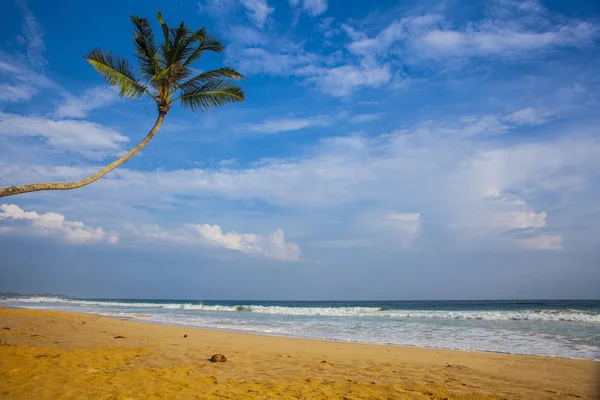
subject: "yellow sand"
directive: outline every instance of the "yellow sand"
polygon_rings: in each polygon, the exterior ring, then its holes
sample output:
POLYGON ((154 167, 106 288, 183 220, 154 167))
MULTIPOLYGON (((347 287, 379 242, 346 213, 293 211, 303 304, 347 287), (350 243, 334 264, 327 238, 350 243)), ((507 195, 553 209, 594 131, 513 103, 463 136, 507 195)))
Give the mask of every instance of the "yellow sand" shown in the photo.
POLYGON ((366 345, 242 334, 149 324, 134 320, 122 320, 94 315, 0 308, 0 398, 17 399, 271 399, 589 399, 598 398, 600 363, 591 361, 366 345), (222 353, 228 358, 226 363, 212 363, 207 360, 215 353, 222 353))

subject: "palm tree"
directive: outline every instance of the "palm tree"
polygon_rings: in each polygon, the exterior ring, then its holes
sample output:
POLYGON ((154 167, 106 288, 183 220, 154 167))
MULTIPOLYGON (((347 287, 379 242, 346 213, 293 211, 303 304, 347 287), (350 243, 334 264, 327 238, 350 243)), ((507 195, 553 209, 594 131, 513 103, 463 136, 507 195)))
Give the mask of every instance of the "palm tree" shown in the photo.
POLYGON ((84 57, 104 78, 108 84, 120 89, 120 96, 135 99, 148 94, 158 105, 158 117, 153 127, 144 139, 135 147, 123 156, 87 178, 72 182, 53 182, 30 184, 0 189, 0 197, 36 191, 76 189, 94 182, 133 157, 149 143, 158 131, 172 104, 177 101, 185 108, 202 111, 228 103, 244 101, 244 94, 241 88, 232 83, 231 80, 244 79, 243 75, 231 68, 227 67, 201 73, 195 76, 192 66, 207 51, 220 53, 224 49, 219 40, 207 33, 205 27, 195 31, 190 30, 182 20, 178 28, 170 28, 164 21, 159 10, 157 18, 162 28, 164 41, 158 46, 148 20, 134 15, 130 17, 134 27, 134 42, 139 69, 139 76, 125 58, 114 55, 109 51, 95 49, 84 57))

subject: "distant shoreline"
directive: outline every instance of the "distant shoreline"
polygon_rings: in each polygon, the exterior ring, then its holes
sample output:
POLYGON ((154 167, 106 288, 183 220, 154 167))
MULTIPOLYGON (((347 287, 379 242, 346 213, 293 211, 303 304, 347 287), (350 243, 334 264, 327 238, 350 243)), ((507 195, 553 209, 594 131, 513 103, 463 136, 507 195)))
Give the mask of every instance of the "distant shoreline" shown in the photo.
POLYGON ((548 301, 600 301, 600 298, 537 298, 473 299, 389 299, 359 299, 341 300, 337 299, 321 300, 305 300, 249 299, 202 299, 180 298, 119 297, 95 297, 73 296, 64 294, 42 293, 41 294, 35 293, 26 294, 17 292, 0 292, 0 298, 17 297, 23 298, 32 297, 52 297, 79 300, 92 300, 105 301, 112 300, 135 301, 195 301, 200 302, 204 301, 211 302, 277 302, 289 302, 293 303, 312 302, 338 302, 342 303, 349 302, 476 302, 525 302, 548 301))

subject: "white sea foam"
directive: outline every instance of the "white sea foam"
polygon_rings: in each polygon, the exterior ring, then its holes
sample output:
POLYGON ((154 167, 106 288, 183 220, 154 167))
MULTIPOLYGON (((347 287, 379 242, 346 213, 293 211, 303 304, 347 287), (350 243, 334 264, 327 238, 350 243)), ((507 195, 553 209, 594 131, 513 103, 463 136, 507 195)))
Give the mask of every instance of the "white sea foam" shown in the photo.
POLYGON ((424 310, 406 310, 394 309, 388 310, 375 307, 294 307, 249 305, 245 304, 233 305, 212 305, 185 303, 162 303, 103 301, 68 299, 49 297, 31 297, 0 300, 0 303, 25 304, 42 303, 57 303, 83 307, 154 309, 193 310, 201 312, 249 312, 263 314, 299 316, 363 317, 406 318, 452 319, 497 321, 508 320, 559 322, 579 322, 600 324, 600 312, 571 309, 558 310, 552 309, 517 311, 472 311, 424 310))
POLYGON ((0 299, 0 304, 29 308, 66 310, 88 312, 122 318, 141 318, 147 322, 172 324, 213 329, 233 330, 258 333, 355 342, 527 354, 600 360, 600 312, 572 309, 546 309, 513 311, 473 310, 431 310, 383 309, 376 307, 292 307, 284 305, 275 306, 270 304, 254 305, 241 302, 237 305, 205 304, 188 302, 112 301, 69 299, 57 297, 34 297, 0 299))

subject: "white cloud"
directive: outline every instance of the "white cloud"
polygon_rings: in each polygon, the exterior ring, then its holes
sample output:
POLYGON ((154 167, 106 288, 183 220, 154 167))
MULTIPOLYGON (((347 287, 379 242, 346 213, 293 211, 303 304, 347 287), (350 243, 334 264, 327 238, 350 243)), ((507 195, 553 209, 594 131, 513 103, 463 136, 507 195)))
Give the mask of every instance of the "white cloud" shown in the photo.
POLYGON ((359 41, 363 39, 366 39, 367 37, 366 33, 362 32, 347 24, 343 23, 342 25, 341 23, 341 29, 354 41, 359 41))
POLYGON ((119 240, 119 234, 116 232, 109 232, 106 241, 110 244, 116 244, 119 240))
POLYGON ((413 15, 394 21, 375 36, 369 36, 348 26, 344 28, 352 40, 347 47, 352 53, 368 57, 377 57, 400 56, 404 62, 417 63, 424 60, 438 59, 493 56, 506 58, 529 57, 537 51, 543 51, 569 47, 581 47, 591 44, 600 34, 600 25, 593 21, 551 17, 538 2, 535 6, 527 6, 528 2, 511 2, 497 2, 497 7, 484 19, 477 21, 470 21, 466 24, 452 28, 455 24, 440 14, 413 15))
POLYGON ((540 3, 538 0, 495 0, 495 2, 499 8, 497 11, 508 11, 512 8, 529 13, 542 13, 546 11, 544 7, 540 3))
POLYGON ((213 17, 230 26, 232 18, 239 9, 243 7, 247 16, 255 26, 262 28, 275 9, 269 6, 267 0, 205 0, 197 2, 199 13, 206 13, 213 17))
POLYGON ((12 54, 7 53, 0 50, 0 73, 5 81, 11 81, 13 85, 26 85, 35 88, 55 88, 57 87, 56 83, 43 74, 37 71, 33 68, 29 59, 18 53, 12 54))
MULTIPOLYGON (((439 12, 410 15, 392 22, 378 32, 372 33, 372 18, 361 21, 350 20, 334 26, 331 18, 323 18, 318 28, 326 40, 327 52, 307 49, 305 41, 290 38, 286 35, 274 35, 268 32, 257 32, 228 25, 227 30, 230 35, 231 43, 226 52, 227 61, 248 74, 267 74, 297 78, 304 83, 313 85, 322 92, 337 97, 347 97, 362 89, 380 87, 384 85, 396 90, 405 89, 411 80, 404 77, 405 71, 400 65, 430 68, 443 72, 433 60, 447 61, 447 66, 456 66, 464 64, 473 57, 498 57, 514 59, 530 57, 538 51, 587 46, 600 36, 600 26, 597 22, 563 17, 539 10, 544 8, 538 3, 526 5, 533 2, 505 2, 487 6, 486 18, 459 24, 439 12), (327 39, 344 30, 350 40, 345 47, 334 49, 327 39)), ((327 3, 322 1, 295 0, 290 2, 292 7, 315 15, 325 11, 327 3)))
MULTIPOLYGON (((396 244, 408 242, 415 246, 426 242, 420 240, 411 242, 408 238, 432 235, 427 229, 434 227, 440 237, 463 241, 468 246, 520 246, 518 240, 525 235, 537 236, 560 228, 562 236, 576 235, 583 229, 596 230, 597 218, 591 218, 600 167, 600 142, 593 136, 597 131, 595 125, 588 129, 563 128, 569 132, 568 138, 529 142, 533 138, 527 136, 514 143, 515 134, 501 140, 489 136, 519 128, 514 124, 495 124, 503 118, 499 114, 494 118, 479 116, 427 122, 377 136, 351 136, 327 138, 302 151, 303 155, 295 158, 259 160, 243 167, 227 165, 204 169, 200 168, 144 172, 121 168, 88 188, 87 195, 133 206, 149 204, 168 206, 180 202, 182 198, 210 201, 217 198, 220 204, 234 204, 238 201, 273 205, 282 210, 290 209, 307 211, 325 210, 330 218, 345 220, 344 228, 334 232, 320 232, 330 241, 368 238, 381 244, 397 236, 396 244), (418 220, 405 212, 417 209, 420 213, 418 220), (578 213, 578 217, 566 217, 566 212, 578 213), (365 209, 385 211, 366 213, 365 209)), ((77 168, 62 169, 0 164, 0 176, 9 176, 13 182, 60 178, 77 174, 77 168)))
POLYGON ((0 85, 0 102, 22 102, 29 101, 40 89, 47 88, 57 88, 56 84, 37 69, 45 64, 45 60, 42 56, 36 58, 35 53, 28 53, 29 58, 19 53, 10 54, 0 50, 0 77, 3 81, 0 85))
MULTIPOLYGON (((407 194, 404 188, 413 181, 442 190, 449 190, 487 204, 490 196, 518 191, 524 195, 539 190, 548 191, 579 190, 583 181, 600 163, 600 143, 596 140, 577 139, 559 140, 494 147, 479 147, 472 144, 478 137, 471 134, 470 124, 459 118, 458 120, 431 122, 371 138, 358 136, 336 137, 324 139, 308 155, 294 159, 273 159, 261 160, 254 166, 234 170, 227 166, 214 169, 197 169, 161 170, 146 172, 121 168, 94 186, 119 192, 126 188, 129 195, 141 195, 144 200, 159 195, 220 196, 232 199, 262 199, 281 206, 318 206, 322 207, 387 198, 391 201, 403 200, 407 194), (470 135, 461 135, 465 129, 470 135)), ((24 167, 5 164, 0 166, 2 174, 21 180, 34 176, 56 179, 60 176, 77 176, 77 168, 69 167, 58 168, 24 167)))
POLYGON ((42 56, 46 48, 43 40, 44 34, 42 26, 27 8, 23 2, 21 5, 24 16, 22 23, 22 28, 23 40, 27 46, 27 56, 31 64, 35 67, 40 68, 44 67, 47 63, 46 59, 42 56))
POLYGON ((551 117, 555 116, 555 113, 548 111, 530 108, 526 108, 505 115, 499 114, 495 115, 493 114, 461 117, 441 123, 438 121, 426 121, 419 123, 412 129, 421 134, 428 134, 433 131, 438 135, 442 135, 464 137, 490 136, 503 134, 516 127, 523 125, 540 125, 550 120, 551 117))
POLYGON ((88 90, 80 97, 73 96, 67 93, 64 93, 62 102, 58 103, 53 115, 58 118, 85 118, 88 116, 89 112, 95 109, 107 106, 119 98, 117 91, 111 88, 99 87, 92 90, 88 90))
POLYGON ((561 235, 548 233, 533 237, 519 240, 519 244, 523 247, 527 249, 534 250, 563 250, 563 239, 561 235))
POLYGON ((384 114, 380 113, 372 113, 370 114, 358 114, 354 116, 349 119, 350 122, 356 124, 360 123, 371 122, 382 118, 384 114))
POLYGON ((334 18, 332 17, 325 17, 327 18, 322 18, 320 22, 317 25, 317 29, 318 27, 319 31, 323 32, 324 37, 328 39, 338 34, 339 33, 339 29, 333 28, 332 25, 334 18))
POLYGON ((519 125, 538 125, 546 123, 554 116, 554 112, 547 110, 542 110, 529 107, 517 111, 504 117, 502 121, 519 125))
POLYGON ((30 165, 26 166, 20 165, 17 163, 8 163, 0 162, 0 168, 5 175, 0 174, 0 176, 7 176, 16 178, 22 183, 29 183, 41 180, 54 180, 58 179, 75 180, 88 176, 97 171, 97 167, 67 166, 30 165))
POLYGON ((298 7, 305 12, 311 16, 317 16, 323 14, 327 10, 328 6, 328 0, 290 0, 289 2, 292 7, 298 7))
MULTIPOLYGON (((480 136, 488 136, 502 134, 508 131, 512 127, 502 122, 502 117, 497 115, 481 115, 477 116, 467 116, 444 121, 424 121, 417 124, 410 129, 411 131, 424 137, 434 135, 443 137, 466 138, 476 138, 480 136)), ((402 132, 408 132, 409 130, 403 130, 402 132)))
POLYGON ((37 89, 29 85, 23 84, 17 84, 13 85, 5 83, 0 83, 0 102, 17 102, 26 101, 30 100, 33 95, 37 93, 37 89))
MULTIPOLYGON (((324 54, 305 50, 305 42, 290 38, 286 36, 274 36, 265 32, 259 32, 247 27, 231 26, 226 29, 231 42, 226 51, 226 61, 247 74, 266 74, 298 78, 304 82, 314 86, 324 93, 337 97, 347 97, 362 88, 377 88, 392 81, 393 73, 391 65, 370 59, 347 59, 342 49, 324 54)), ((322 1, 306 1, 296 3, 301 9, 314 15, 325 11, 327 3, 322 1)), ((331 27, 332 19, 324 19, 319 29, 326 29, 332 36, 335 29, 331 27)))
POLYGON ((420 16, 412 16, 403 18, 393 22, 374 37, 370 38, 364 33, 356 30, 348 25, 343 26, 344 30, 352 40, 348 45, 348 49, 355 54, 367 57, 371 57, 385 53, 395 43, 406 40, 410 37, 419 35, 436 25, 443 20, 443 16, 436 14, 428 14, 420 16))
POLYGON ((46 235, 58 235, 63 237, 70 242, 101 242, 105 241, 111 244, 115 244, 118 240, 118 235, 114 232, 107 233, 100 227, 88 227, 83 222, 66 220, 64 216, 60 214, 51 212, 43 214, 39 214, 34 211, 25 211, 16 205, 12 204, 2 204, 0 207, 0 222, 23 220, 29 223, 35 233, 46 235))
MULTIPOLYGON (((260 46, 270 41, 271 37, 265 32, 250 26, 236 24, 226 27, 226 36, 231 40, 232 44, 226 50, 232 50, 232 45, 234 51, 236 46, 260 46)), ((226 57, 231 55, 226 52, 226 57)))
POLYGON ((273 52, 266 49, 257 47, 241 48, 228 46, 227 61, 234 64, 246 74, 259 74, 263 73, 284 76, 293 76, 296 70, 317 61, 315 56, 310 53, 296 51, 286 52, 281 49, 277 52, 273 52))
POLYGON ((228 17, 233 11, 236 5, 239 4, 238 0, 206 0, 197 2, 198 10, 201 13, 207 13, 213 17, 228 17))
POLYGON ((228 249, 237 250, 247 254, 257 254, 269 258, 285 261, 300 261, 300 249, 297 244, 285 241, 284 233, 280 228, 266 237, 254 234, 241 234, 234 232, 223 234, 222 229, 217 225, 205 225, 194 225, 194 227, 205 240, 228 249))
POLYGON ((462 119, 464 126, 459 129, 461 134, 467 136, 472 136, 486 134, 494 134, 503 133, 509 129, 500 122, 499 118, 493 115, 484 115, 486 116, 468 117, 462 119))
POLYGON ((243 5, 247 10, 248 16, 254 23, 257 27, 262 28, 269 16, 274 10, 273 8, 268 6, 267 0, 240 0, 243 5))
POLYGON ((516 211, 512 212, 499 213, 491 216, 489 223, 489 226, 493 228, 514 229, 541 228, 545 226, 547 214, 544 212, 537 213, 533 212, 516 211))
POLYGON ((429 58, 437 58, 451 56, 489 56, 493 55, 510 57, 517 56, 527 56, 529 52, 564 47, 580 47, 589 43, 600 32, 597 25, 586 22, 578 22, 555 27, 540 31, 529 30, 524 27, 514 26, 508 23, 504 25, 489 21, 486 21, 478 25, 473 25, 463 31, 434 29, 421 36, 411 39, 414 50, 421 56, 429 58))
POLYGON ((278 229, 267 236, 250 233, 238 233, 234 231, 225 234, 219 225, 199 224, 187 224, 177 229, 169 231, 157 226, 147 227, 138 231, 139 234, 151 239, 172 241, 190 245, 202 244, 212 246, 218 246, 226 249, 239 251, 248 255, 257 256, 283 261, 300 261, 301 248, 295 243, 285 241, 283 230, 278 229))
POLYGON ((345 97, 350 95, 358 89, 363 87, 372 88, 377 88, 386 83, 390 82, 392 78, 392 73, 390 65, 385 64, 371 63, 364 62, 359 65, 346 65, 330 68, 320 68, 308 66, 295 71, 297 75, 306 77, 307 80, 314 83, 324 92, 336 97, 345 97))
MULTIPOLYGON (((232 64, 247 74, 266 74, 298 78, 327 94, 337 97, 345 97, 350 95, 361 88, 376 88, 391 81, 393 76, 392 65, 371 59, 356 59, 346 60, 342 49, 324 54, 320 54, 305 50, 305 42, 290 39, 286 37, 275 37, 264 32, 260 32, 244 27, 233 26, 226 29, 232 43, 228 47, 226 53, 226 62, 232 64)), ((331 20, 320 29, 334 30, 325 27, 331 25, 331 20)))
POLYGON ((289 118, 267 119, 261 123, 253 124, 247 124, 241 125, 239 129, 266 134, 273 134, 282 132, 295 131, 310 127, 325 127, 331 125, 332 119, 326 116, 316 116, 309 118, 289 118))
POLYGON ((43 137, 49 145, 57 149, 76 152, 93 159, 100 159, 106 156, 120 153, 122 144, 130 140, 113 129, 90 122, 65 119, 58 120, 35 116, 24 116, 0 112, 0 136, 24 137, 43 137))

